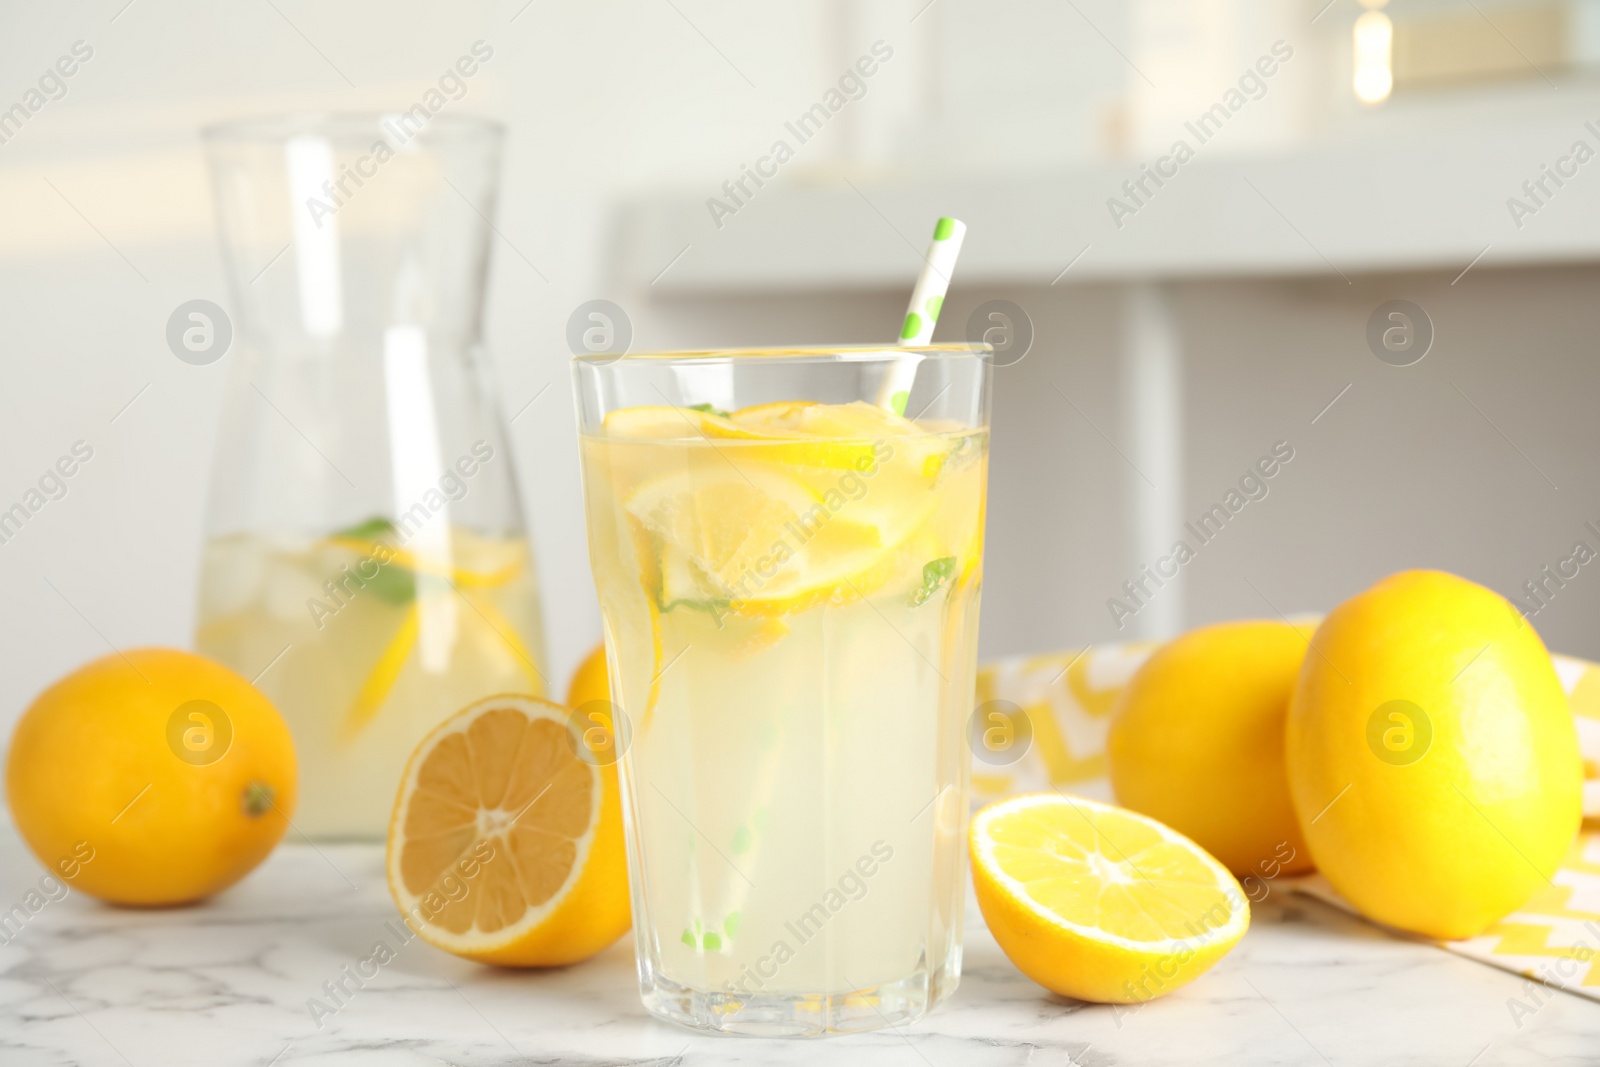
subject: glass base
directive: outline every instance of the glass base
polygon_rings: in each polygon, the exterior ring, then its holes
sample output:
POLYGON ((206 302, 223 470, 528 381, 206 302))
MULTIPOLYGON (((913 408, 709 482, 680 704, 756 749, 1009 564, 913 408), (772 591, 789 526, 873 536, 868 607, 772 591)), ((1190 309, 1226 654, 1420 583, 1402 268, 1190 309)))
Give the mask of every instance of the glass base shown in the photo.
POLYGON ((900 980, 846 993, 823 994, 781 993, 742 994, 692 989, 658 975, 641 973, 641 999, 646 1009, 656 1017, 697 1030, 723 1034, 762 1037, 817 1037, 864 1032, 899 1026, 914 1021, 951 994, 959 983, 959 954, 938 972, 918 971, 900 980))

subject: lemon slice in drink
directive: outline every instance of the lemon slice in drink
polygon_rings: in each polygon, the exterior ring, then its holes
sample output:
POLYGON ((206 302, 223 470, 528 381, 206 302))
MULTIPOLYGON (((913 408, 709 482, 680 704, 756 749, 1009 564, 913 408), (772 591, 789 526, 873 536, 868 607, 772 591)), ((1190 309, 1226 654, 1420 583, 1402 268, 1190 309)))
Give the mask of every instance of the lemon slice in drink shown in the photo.
POLYGON ((855 401, 844 404, 814 404, 800 414, 804 431, 815 435, 844 438, 873 439, 921 434, 926 432, 910 419, 889 410, 861 401, 855 401))
POLYGON ((457 955, 487 963, 517 966, 561 965, 584 959, 615 941, 629 926, 630 913, 616 769, 580 759, 565 709, 535 698, 503 695, 469 706, 439 725, 413 752, 402 779, 388 833, 387 876, 394 903, 425 941, 457 955))
POLYGON ((625 529, 616 532, 624 540, 614 551, 596 555, 597 567, 608 571, 598 581, 605 653, 601 669, 604 693, 594 699, 607 699, 624 715, 626 728, 638 730, 648 726, 660 692, 663 651, 658 594, 660 583, 659 548, 655 539, 637 520, 627 519, 625 529), (617 688, 610 685, 612 675, 621 679, 617 688), (607 670, 606 663, 616 668, 614 675, 607 670))
POLYGON ((649 439, 673 439, 700 436, 699 423, 702 412, 668 405, 642 405, 611 410, 604 418, 601 428, 604 434, 611 437, 649 439))
POLYGON ((823 602, 843 603, 865 594, 882 568, 877 566, 895 545, 894 534, 876 522, 861 521, 849 513, 851 502, 839 496, 834 502, 774 465, 743 463, 735 467, 677 471, 639 487, 623 504, 658 544, 660 601, 663 611, 686 606, 759 615, 789 614, 823 602))
POLYGON ((810 432, 805 423, 807 415, 820 404, 813 401, 781 401, 745 407, 734 412, 729 416, 729 420, 739 426, 760 432, 797 434, 810 432))
POLYGON ((970 840, 976 896, 989 929, 1012 962, 1030 978, 1056 993, 1084 1000, 1113 1003, 1141 1002, 1177 989, 1206 971, 1241 938, 1249 924, 1249 905, 1232 874, 1198 845, 1155 820, 1115 807, 1080 798, 1048 793, 1015 797, 983 808, 971 823, 970 840))
POLYGON ((420 632, 420 614, 414 601, 403 610, 400 625, 362 683, 340 727, 340 740, 347 743, 359 736, 372 721, 386 700, 411 654, 420 632))
POLYGON ((628 728, 643 730, 650 726, 659 697, 664 661, 659 607, 653 595, 641 588, 636 598, 629 596, 629 603, 617 605, 602 603, 602 619, 611 647, 615 649, 622 678, 622 688, 607 697, 626 717, 628 728))
POLYGON ((826 467, 851 468, 865 472, 874 470, 881 464, 917 472, 927 481, 934 481, 956 449, 966 449, 972 446, 951 435, 962 428, 955 423, 918 423, 889 410, 859 401, 842 404, 784 402, 760 405, 732 413, 729 421, 748 431, 772 435, 797 434, 817 442, 809 447, 822 458, 796 460, 826 467))
POLYGON ((739 410, 726 417, 708 413, 701 415, 700 429, 707 438, 762 443, 761 456, 769 461, 813 467, 846 470, 868 470, 876 463, 871 439, 830 439, 811 432, 805 424, 812 409, 828 406, 811 402, 791 401, 759 405, 739 410))

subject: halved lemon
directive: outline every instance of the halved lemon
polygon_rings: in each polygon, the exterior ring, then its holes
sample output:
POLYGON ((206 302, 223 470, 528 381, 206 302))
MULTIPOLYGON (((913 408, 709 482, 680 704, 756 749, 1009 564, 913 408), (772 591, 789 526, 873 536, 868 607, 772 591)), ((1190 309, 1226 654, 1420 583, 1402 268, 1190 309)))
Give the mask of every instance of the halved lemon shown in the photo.
POLYGON ((1014 797, 985 807, 972 821, 970 840, 976 896, 988 927, 1007 956, 1030 978, 1058 994, 1094 1002, 1136 1003, 1169 993, 1204 973, 1242 937, 1249 924, 1249 904, 1235 879, 1221 864, 1189 839, 1145 816, 1086 799, 1045 793, 1014 797))
POLYGON ((629 928, 630 916, 620 800, 614 765, 600 766, 580 758, 566 709, 536 698, 503 694, 472 704, 436 727, 412 754, 402 778, 388 833, 387 870, 389 889, 405 920, 424 940, 451 953, 481 962, 517 966, 551 966, 577 962, 603 949, 629 928))

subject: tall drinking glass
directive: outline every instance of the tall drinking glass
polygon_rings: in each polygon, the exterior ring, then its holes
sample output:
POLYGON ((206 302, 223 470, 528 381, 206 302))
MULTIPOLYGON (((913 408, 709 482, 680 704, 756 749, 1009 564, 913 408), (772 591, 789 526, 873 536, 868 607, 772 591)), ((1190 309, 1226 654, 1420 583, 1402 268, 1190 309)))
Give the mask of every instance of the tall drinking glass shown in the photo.
POLYGON ((405 759, 438 721, 480 698, 506 691, 542 693, 542 641, 533 562, 480 335, 489 228, 498 181, 501 131, 496 124, 458 116, 409 114, 273 117, 212 127, 205 135, 232 292, 235 341, 212 478, 196 640, 199 650, 251 678, 282 712, 294 736, 301 782, 296 828, 312 837, 383 840, 405 759))
POLYGON ((959 979, 968 762, 963 727, 972 708, 985 503, 989 372, 986 347, 935 346, 911 349, 855 348, 714 351, 577 358, 575 370, 591 562, 601 603, 622 769, 638 968, 644 1005, 657 1016, 705 1030, 774 1035, 813 1035, 874 1029, 914 1018, 954 990, 959 979), (914 366, 905 416, 875 401, 903 388, 914 366))

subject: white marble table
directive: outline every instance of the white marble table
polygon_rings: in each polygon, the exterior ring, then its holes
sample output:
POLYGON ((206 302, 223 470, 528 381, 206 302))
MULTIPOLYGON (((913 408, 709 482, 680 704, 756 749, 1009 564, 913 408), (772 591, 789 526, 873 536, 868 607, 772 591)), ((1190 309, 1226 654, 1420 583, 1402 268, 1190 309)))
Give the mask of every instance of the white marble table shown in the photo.
MULTIPOLYGON (((625 940, 585 964, 554 972, 516 972, 479 967, 415 941, 318 1029, 306 1003, 346 966, 367 955, 395 914, 384 886, 379 847, 284 845, 245 882, 203 906, 157 912, 109 909, 76 892, 46 905, 0 949, 0 1066, 53 1065, 406 1065, 825 1064, 912 1067, 1214 1063, 1241 1064, 1436 1064, 1460 1067, 1513 1063, 1600 1064, 1600 1004, 1557 992, 1518 1027, 1507 1001, 1521 993, 1521 980, 1423 944, 1392 938, 1317 902, 1277 890, 1255 912, 1253 927, 1240 946, 1212 972, 1187 988, 1130 1014, 1050 996, 1015 971, 971 912, 963 984, 951 1000, 913 1027, 817 1042, 705 1037, 648 1018, 637 1001, 630 942, 625 940)), ((0 910, 21 902, 42 874, 9 827, 0 823, 0 910)))

